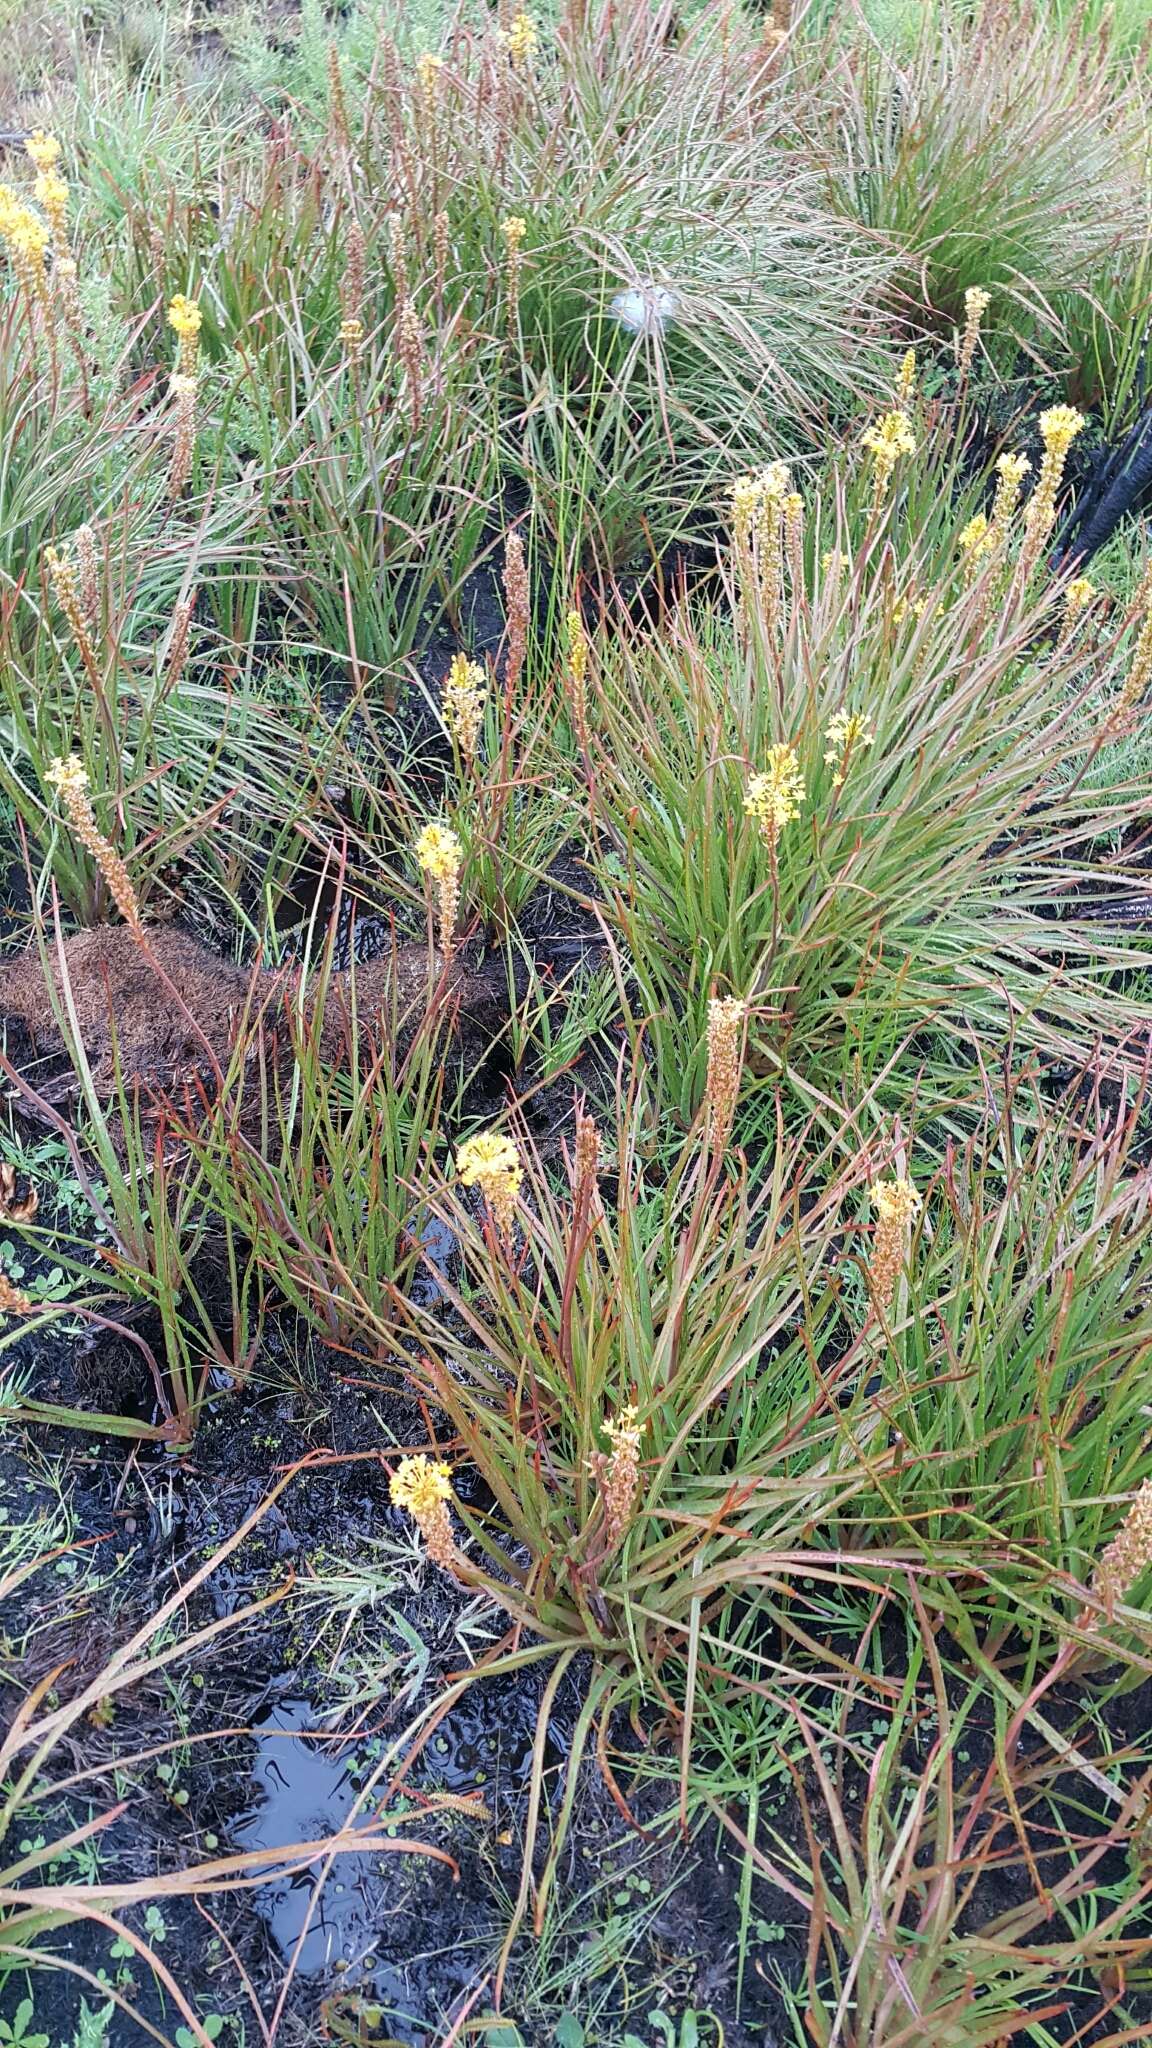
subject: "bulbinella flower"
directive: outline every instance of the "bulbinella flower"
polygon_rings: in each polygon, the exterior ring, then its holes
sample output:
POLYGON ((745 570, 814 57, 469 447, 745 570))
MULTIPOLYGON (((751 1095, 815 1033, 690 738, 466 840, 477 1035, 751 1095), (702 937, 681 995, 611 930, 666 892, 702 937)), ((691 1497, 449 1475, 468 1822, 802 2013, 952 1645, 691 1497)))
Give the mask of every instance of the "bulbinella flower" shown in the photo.
POLYGON ((707 1074, 705 1086, 708 1138, 712 1144, 722 1143, 729 1129, 738 1099, 742 1074, 745 1021, 747 1017, 747 1004, 738 997, 709 999, 707 1016, 707 1074))
POLYGON ((958 350, 958 363, 961 376, 966 375, 971 368, 979 338, 983 316, 991 300, 990 292, 980 287, 971 287, 965 291, 965 326, 958 350))
POLYGON ((538 53, 539 45, 539 34, 533 15, 521 9, 513 18, 504 37, 505 46, 514 65, 518 68, 526 68, 538 53))
POLYGON ((833 715, 825 731, 829 746, 824 755, 824 762, 836 768, 832 780, 833 788, 838 788, 843 784, 853 754, 872 747, 874 743, 874 730, 870 715, 863 713, 852 713, 842 710, 833 715))
POLYGON ((898 407, 884 414, 867 428, 862 437, 862 447, 872 456, 874 505, 879 506, 886 497, 897 462, 901 456, 910 456, 916 452, 917 442, 908 414, 898 407))
POLYGON ((523 1170, 517 1149, 512 1139, 501 1133, 490 1131, 468 1138, 456 1151, 456 1171, 465 1187, 479 1186, 497 1230, 505 1239, 511 1236, 515 1218, 515 1207, 523 1178, 523 1170))
POLYGON ((98 866, 111 896, 134 936, 143 938, 143 928, 138 900, 124 860, 98 828, 88 792, 88 776, 79 758, 74 755, 65 759, 55 758, 47 772, 47 781, 59 792, 72 830, 98 866))
POLYGON ((806 799, 806 789, 795 750, 784 742, 768 748, 768 767, 750 778, 745 797, 745 813, 756 819, 766 844, 774 853, 785 826, 800 816, 800 806, 806 799))
POLYGON ((629 1402, 604 1424, 604 1430, 611 1447, 610 1453, 596 1451, 591 1456, 590 1467, 596 1479, 604 1512, 605 1550, 613 1550, 625 1534, 634 1517, 640 1477, 639 1449, 641 1434, 636 1406, 629 1402))
POLYGON ((455 832, 436 823, 430 823, 422 829, 415 842, 416 857, 421 869, 437 883, 439 939, 441 951, 448 960, 454 949, 463 856, 463 848, 455 832))
POLYGON ((488 695, 485 669, 461 653, 456 653, 451 663, 442 694, 442 710, 445 726, 467 762, 474 758, 483 721, 484 707, 488 695))
POLYGON ((202 323, 202 315, 198 303, 183 294, 176 294, 168 308, 168 322, 178 337, 178 354, 176 374, 188 378, 195 378, 198 369, 199 339, 202 323))
MULTIPOLYGON (((1103 1605, 1109 1617, 1152 1562, 1152 1480, 1146 1479, 1131 1502, 1120 1528, 1099 1559, 1091 1584, 1091 1591, 1103 1605)), ((1089 1617, 1081 1614, 1082 1623, 1089 1617)))
POLYGON ((449 1509, 453 1494, 450 1466, 446 1463, 434 1461, 422 1454, 402 1457, 390 1479, 390 1497, 393 1505, 403 1509, 414 1519, 424 1540, 430 1558, 443 1570, 452 1572, 458 1559, 449 1509))

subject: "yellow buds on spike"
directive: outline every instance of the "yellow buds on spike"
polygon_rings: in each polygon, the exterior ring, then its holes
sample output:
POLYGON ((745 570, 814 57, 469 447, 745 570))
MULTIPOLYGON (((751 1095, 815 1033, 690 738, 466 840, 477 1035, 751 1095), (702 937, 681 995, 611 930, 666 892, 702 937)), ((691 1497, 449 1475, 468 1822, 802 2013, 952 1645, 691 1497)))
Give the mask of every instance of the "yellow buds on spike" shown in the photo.
POLYGON ((917 371, 916 350, 909 347, 904 354, 894 388, 894 394, 897 408, 904 410, 913 402, 916 393, 917 371))
POLYGON ((1003 547, 1012 520, 1015 514, 1024 480, 1031 468, 1031 462, 1027 456, 1017 453, 1005 453, 1000 456, 995 465, 998 477, 991 522, 994 546, 999 550, 1003 547))
POLYGON ((625 1535, 634 1517, 640 1478, 639 1446, 641 1434, 636 1406, 629 1402, 603 1426, 611 1447, 610 1453, 594 1452, 590 1460, 590 1467, 596 1479, 603 1508, 605 1550, 612 1551, 625 1535))
POLYGON ((1062 481, 1068 453, 1073 441, 1087 424, 1084 415, 1068 405, 1055 405, 1041 414, 1039 424, 1045 450, 1035 491, 1028 505, 1025 517, 1025 538, 1021 556, 1021 573, 1025 578, 1034 569, 1051 533, 1055 520, 1056 501, 1062 481))
POLYGON ((61 154, 60 145, 56 138, 41 130, 35 130, 25 138, 25 151, 38 172, 44 173, 53 171, 61 154))
POLYGON ((958 364, 961 375, 965 377, 971 368, 979 338, 983 316, 992 299, 988 290, 978 287, 972 287, 965 291, 965 326, 958 350, 958 364))
POLYGON ((523 9, 514 16, 503 39, 510 58, 514 66, 519 69, 526 69, 538 53, 539 45, 539 33, 533 16, 523 9))
POLYGON ((177 294, 170 303, 167 316, 169 324, 178 337, 178 354, 176 374, 194 378, 197 373, 202 314, 198 303, 182 294, 177 294))
POLYGON ((497 1231, 506 1239, 510 1238, 515 1220, 515 1207, 523 1178, 523 1169, 513 1139, 491 1130, 469 1138, 456 1151, 456 1172, 465 1187, 478 1186, 487 1204, 497 1231))

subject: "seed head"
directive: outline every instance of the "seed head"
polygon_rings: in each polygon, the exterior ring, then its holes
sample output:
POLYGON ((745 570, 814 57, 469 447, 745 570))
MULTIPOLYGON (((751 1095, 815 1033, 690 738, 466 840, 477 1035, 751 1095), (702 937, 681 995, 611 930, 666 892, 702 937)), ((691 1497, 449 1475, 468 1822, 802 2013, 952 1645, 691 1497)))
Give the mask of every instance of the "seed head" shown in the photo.
POLYGON ((1110 1616, 1152 1561, 1152 1480, 1145 1480, 1130 1504, 1120 1528, 1098 1561, 1091 1590, 1110 1616))
POLYGON ((744 1034, 748 1006, 739 997, 712 998, 708 1004, 706 1095, 708 1141, 717 1145, 723 1143, 731 1124, 739 1094, 742 1074, 744 1034))
POLYGON ((874 1182, 869 1193, 877 1215, 876 1230, 868 1275, 869 1287, 876 1308, 882 1312, 889 1307, 904 1260, 907 1230, 923 1203, 913 1184, 906 1179, 874 1182))
POLYGON ((112 899, 136 938, 144 936, 138 900, 125 863, 97 825, 90 801, 88 775, 79 757, 72 755, 66 759, 54 758, 45 778, 59 793, 72 830, 98 866, 112 899))
POLYGON ((591 1469, 597 1481, 604 1512, 604 1535, 606 1552, 613 1550, 625 1534, 634 1516, 640 1476, 639 1451, 641 1433, 638 1423, 636 1405, 628 1403, 603 1425, 611 1448, 610 1453, 594 1452, 590 1461, 591 1469))

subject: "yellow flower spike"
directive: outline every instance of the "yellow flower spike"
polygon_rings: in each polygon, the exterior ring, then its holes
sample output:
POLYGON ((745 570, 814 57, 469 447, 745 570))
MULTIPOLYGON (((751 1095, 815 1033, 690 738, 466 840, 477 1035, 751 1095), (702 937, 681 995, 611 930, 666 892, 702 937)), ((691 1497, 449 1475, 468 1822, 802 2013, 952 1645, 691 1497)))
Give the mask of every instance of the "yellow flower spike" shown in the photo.
POLYGON ((610 1453, 593 1452, 589 1465, 596 1479, 603 1507, 605 1549, 611 1552, 625 1535, 634 1517, 640 1481, 639 1449, 641 1436, 636 1405, 629 1402, 604 1424, 604 1432, 611 1446, 610 1453))
POLYGON ((58 245, 66 241, 66 216, 68 197, 68 184, 55 171, 43 171, 36 177, 34 188, 34 195, 37 203, 47 215, 54 239, 58 245))
POLYGON ((567 675, 570 686, 573 720, 580 745, 585 745, 587 736, 586 717, 586 684, 589 654, 589 644, 581 614, 573 608, 566 614, 565 629, 567 660, 567 675))
POLYGON ((910 347, 905 351, 895 385, 894 392, 897 408, 903 410, 910 406, 915 397, 917 378, 917 361, 915 349, 910 347))
POLYGON ((416 67, 421 93, 426 110, 430 112, 434 109, 440 89, 444 64, 444 58, 437 53, 425 52, 418 57, 416 67))
POLYGON ((986 514, 979 512, 971 518, 958 536, 958 546, 964 563, 964 582, 966 589, 976 580, 983 562, 995 548, 996 540, 995 531, 986 514))
POLYGON ((998 550, 1003 547, 1018 505, 1024 480, 1032 467, 1028 456, 1017 453, 1005 453, 1000 456, 995 465, 998 478, 991 519, 994 544, 998 550))
POLYGON ((505 1238, 510 1238, 515 1220, 515 1207, 523 1178, 523 1170, 516 1146, 510 1138, 498 1132, 492 1131, 478 1134, 462 1143, 456 1154, 457 1176, 465 1187, 478 1186, 487 1204, 497 1231, 505 1238))
POLYGON ((463 848, 457 835, 451 830, 436 823, 430 823, 422 829, 415 842, 415 854, 420 867, 437 884, 439 937, 441 953, 449 960, 454 950, 463 857, 463 848))
POLYGON ((136 939, 144 936, 139 904, 125 862, 98 828, 89 797, 89 779, 80 759, 74 755, 64 759, 54 759, 45 778, 59 793, 72 830, 95 862, 118 909, 136 939))
POLYGON ((1076 577, 1069 582, 1064 593, 1063 614, 1061 627, 1057 642, 1057 652, 1062 652, 1073 638, 1082 614, 1097 595, 1097 588, 1087 577, 1076 577))
POLYGON ((842 710, 834 714, 825 730, 829 746, 823 757, 826 764, 833 765, 836 771, 832 779, 833 789, 842 786, 853 754, 872 748, 875 737, 873 723, 869 715, 842 710))
POLYGON ((442 697, 442 712, 446 728, 467 762, 474 758, 483 721, 484 707, 488 695, 486 672, 478 663, 471 661, 462 653, 457 653, 451 662, 442 697))
POLYGON ((746 814, 756 819, 766 844, 774 854, 785 826, 800 816, 800 806, 806 799, 806 788, 795 750, 785 742, 769 747, 766 770, 752 775, 747 788, 744 807, 746 814))
POLYGON ((883 1313, 890 1305, 905 1258, 907 1231, 922 1205, 922 1200, 912 1183, 906 1179, 874 1182, 870 1190, 871 1200, 877 1214, 876 1232, 868 1272, 869 1289, 876 1308, 883 1313))
POLYGON ((412 1516, 423 1538, 430 1558, 443 1570, 452 1572, 458 1562, 449 1509, 453 1496, 450 1465, 436 1462, 422 1454, 402 1457, 391 1477, 389 1490, 392 1503, 412 1516))
POLYGON ((971 368, 979 338, 983 316, 991 302, 991 294, 981 287, 972 287, 965 291, 965 326, 958 350, 958 365, 961 376, 966 376, 971 368))
POLYGON ((1039 427, 1045 450, 1036 487, 1025 514, 1025 537, 1021 555, 1021 575, 1025 580, 1035 567, 1051 533, 1055 520, 1056 501, 1062 481, 1068 452, 1073 441, 1087 423, 1083 414, 1073 407, 1061 404, 1049 408, 1040 415, 1039 427))
POLYGON ((202 314, 198 303, 183 294, 177 294, 170 303, 167 316, 169 324, 177 335, 179 344, 176 374, 185 377, 195 377, 197 371, 202 314))
POLYGON ((61 146, 56 138, 42 130, 35 130, 25 138, 25 151, 38 172, 51 172, 59 161, 61 146))
POLYGON ((897 462, 901 457, 915 455, 917 443, 910 419, 904 410, 897 408, 884 414, 867 428, 862 436, 861 446, 872 457, 874 505, 877 509, 886 497, 897 462))
POLYGON ((503 39, 511 61, 519 69, 527 68, 538 53, 539 47, 539 33, 533 16, 523 9, 514 16, 503 39))
POLYGON ((510 325, 515 327, 518 318, 520 283, 522 264, 522 245, 527 232, 527 221, 522 215, 508 215, 500 223, 500 232, 504 241, 506 253, 505 271, 510 325))
POLYGON ((365 331, 363 321, 355 317, 349 317, 342 320, 338 332, 338 341, 350 356, 354 357, 358 354, 363 343, 365 331))

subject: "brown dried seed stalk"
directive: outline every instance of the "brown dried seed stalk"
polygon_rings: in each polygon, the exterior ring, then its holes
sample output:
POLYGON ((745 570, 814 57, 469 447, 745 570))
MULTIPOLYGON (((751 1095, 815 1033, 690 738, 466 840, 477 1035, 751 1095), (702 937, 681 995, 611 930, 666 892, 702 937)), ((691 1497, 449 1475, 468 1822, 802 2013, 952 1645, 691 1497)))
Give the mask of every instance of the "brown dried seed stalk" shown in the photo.
POLYGON ((171 379, 171 388, 175 401, 175 414, 173 430, 173 446, 168 482, 168 496, 173 502, 182 495, 190 479, 195 448, 197 380, 177 372, 171 379))
POLYGON ((744 1031, 748 1006, 738 998, 713 998, 708 1005, 708 1056, 705 1095, 707 1114, 707 1136, 710 1143, 720 1145, 726 1138, 736 1106, 742 1077, 744 1031))
POLYGON ((629 1402, 604 1426, 611 1446, 611 1453, 594 1452, 589 1462, 599 1490, 604 1516, 604 1534, 606 1551, 614 1549, 626 1533, 634 1517, 640 1481, 639 1447, 641 1434, 637 1421, 637 1408, 629 1402))
POLYGON ((87 668, 91 671, 96 667, 95 651, 88 629, 83 601, 81 581, 74 566, 50 546, 45 549, 44 560, 57 601, 68 622, 79 653, 87 668))
POLYGON ((1098 1561, 1091 1585, 1091 1592, 1110 1618, 1114 1610, 1152 1562, 1152 1480, 1145 1480, 1129 1506, 1120 1528, 1098 1561))
POLYGON ((508 691, 513 692, 521 674, 526 654, 529 620, 529 582, 523 546, 519 534, 513 530, 506 537, 503 579, 506 608, 508 641, 505 680, 508 691))
POLYGON ((877 1311, 882 1313, 890 1307, 897 1281, 905 1261, 908 1227, 922 1204, 920 1198, 910 1182, 903 1178, 886 1182, 878 1181, 872 1185, 871 1198, 877 1213, 877 1224, 868 1274, 869 1291, 877 1311))

